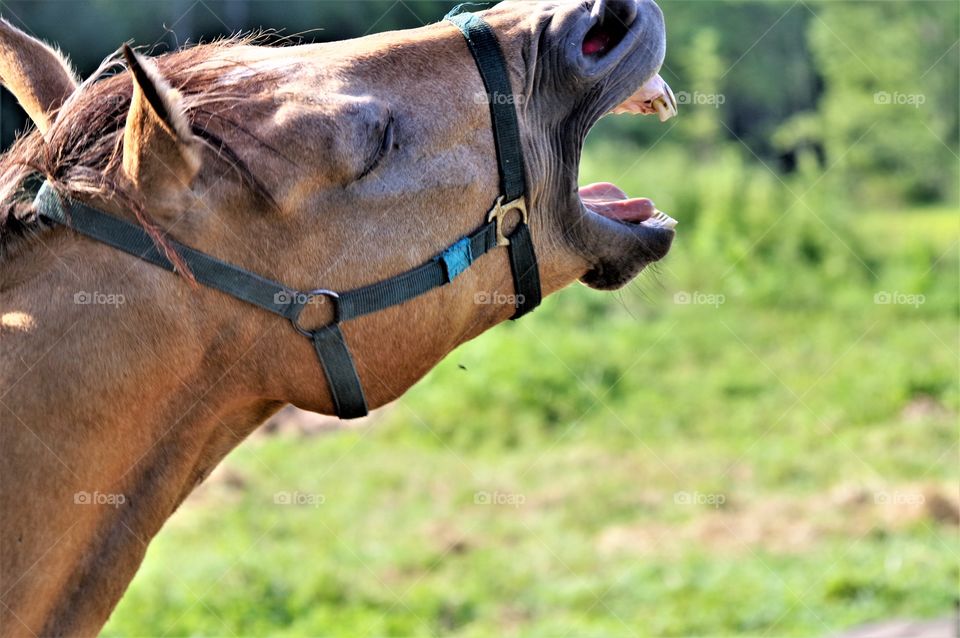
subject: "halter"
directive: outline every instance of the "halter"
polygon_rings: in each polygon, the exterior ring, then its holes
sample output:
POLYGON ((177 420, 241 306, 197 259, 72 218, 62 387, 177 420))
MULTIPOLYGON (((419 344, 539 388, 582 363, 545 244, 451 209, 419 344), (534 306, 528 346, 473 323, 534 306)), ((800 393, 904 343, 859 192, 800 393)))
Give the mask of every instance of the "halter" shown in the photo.
MULTIPOLYGON (((345 292, 320 289, 304 292, 265 278, 174 241, 169 241, 198 282, 289 320, 296 331, 312 341, 331 392, 336 414, 344 420, 365 416, 369 411, 357 370, 339 324, 401 304, 452 282, 486 253, 497 247, 508 247, 515 292, 515 321, 538 306, 541 300, 539 273, 528 222, 525 173, 517 116, 513 96, 505 59, 491 26, 477 15, 455 8, 446 18, 462 31, 483 80, 488 95, 502 191, 487 216, 487 221, 471 235, 461 238, 421 266, 380 282, 345 292), (299 318, 308 303, 324 296, 334 305, 334 319, 330 324, 311 331, 302 325, 299 318), (520 221, 509 237, 504 234, 503 222, 511 211, 519 213, 520 221)), ((34 202, 39 216, 167 270, 175 272, 175 267, 141 227, 60 195, 48 181, 43 183, 34 202)))

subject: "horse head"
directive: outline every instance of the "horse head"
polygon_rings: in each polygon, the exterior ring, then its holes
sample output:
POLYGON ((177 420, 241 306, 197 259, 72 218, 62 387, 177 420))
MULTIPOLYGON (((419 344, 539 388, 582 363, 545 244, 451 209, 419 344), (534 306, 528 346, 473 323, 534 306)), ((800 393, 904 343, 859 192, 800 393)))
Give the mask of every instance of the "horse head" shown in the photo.
MULTIPOLYGON (((23 468, 5 481, 7 517, 3 532, 4 571, 18 575, 3 602, 31 632, 82 633, 99 629, 142 559, 144 545, 186 495, 232 447, 283 403, 330 414, 335 406, 311 345, 280 319, 200 284, 171 242, 177 242, 297 290, 354 290, 414 269, 484 223, 502 188, 490 106, 509 104, 516 112, 529 226, 543 295, 579 280, 597 289, 617 289, 669 251, 674 225, 646 199, 630 199, 612 183, 577 187, 583 141, 594 123, 613 110, 671 115, 676 104, 657 72, 665 56, 665 31, 661 11, 651 0, 589 0, 582 2, 505 2, 480 14, 499 42, 511 92, 490 93, 461 30, 449 22, 335 43, 276 48, 229 40, 149 58, 128 50, 104 64, 127 69, 78 83, 59 53, 0 23, 0 80, 15 94, 37 127, 0 159, 0 294, 4 347, 0 372, 6 416, 22 425, 1 430, 10 465, 23 468), (28 184, 37 173, 62 195, 144 228, 183 276, 178 277, 70 230, 38 223, 28 184), (65 493, 113 489, 141 507, 64 510, 62 502, 8 500, 35 491, 53 479, 65 493), (68 527, 75 542, 50 545, 68 527)), ((397 398, 453 348, 515 314, 514 283, 507 251, 490 250, 447 285, 342 326, 368 401, 373 408, 397 398)), ((334 303, 320 294, 304 307, 299 323, 312 331, 333 320, 334 303)), ((510 213, 502 220, 508 236, 522 221, 510 213)))

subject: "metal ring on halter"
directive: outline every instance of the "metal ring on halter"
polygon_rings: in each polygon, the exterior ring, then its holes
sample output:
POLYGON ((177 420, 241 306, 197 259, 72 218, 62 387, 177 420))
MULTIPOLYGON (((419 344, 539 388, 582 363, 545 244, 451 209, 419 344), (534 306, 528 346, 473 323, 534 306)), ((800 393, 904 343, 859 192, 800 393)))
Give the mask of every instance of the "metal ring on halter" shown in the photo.
POLYGON ((300 334, 308 338, 313 338, 315 332, 304 328, 300 323, 300 317, 305 307, 314 299, 320 297, 325 297, 331 300, 334 306, 334 318, 332 323, 338 323, 338 311, 337 300, 341 297, 338 293, 325 289, 319 289, 307 292, 294 292, 297 309, 290 317, 291 324, 300 334))

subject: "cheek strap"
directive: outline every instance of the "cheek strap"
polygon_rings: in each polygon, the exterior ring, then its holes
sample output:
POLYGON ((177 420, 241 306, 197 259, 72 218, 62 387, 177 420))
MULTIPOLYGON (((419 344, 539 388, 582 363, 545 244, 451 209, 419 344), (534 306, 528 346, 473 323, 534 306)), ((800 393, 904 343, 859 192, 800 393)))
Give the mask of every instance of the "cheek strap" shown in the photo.
POLYGON ((533 310, 541 303, 542 295, 537 261, 528 224, 525 170, 517 112, 520 101, 513 91, 506 61, 492 27, 479 16, 466 10, 472 3, 465 3, 457 6, 447 14, 446 19, 460 30, 475 61, 487 93, 501 185, 501 195, 490 214, 489 219, 497 218, 501 229, 499 239, 501 245, 508 246, 515 292, 515 313, 511 319, 516 320, 533 310), (520 221, 510 238, 503 237, 502 226, 505 215, 514 208, 522 213, 520 221))

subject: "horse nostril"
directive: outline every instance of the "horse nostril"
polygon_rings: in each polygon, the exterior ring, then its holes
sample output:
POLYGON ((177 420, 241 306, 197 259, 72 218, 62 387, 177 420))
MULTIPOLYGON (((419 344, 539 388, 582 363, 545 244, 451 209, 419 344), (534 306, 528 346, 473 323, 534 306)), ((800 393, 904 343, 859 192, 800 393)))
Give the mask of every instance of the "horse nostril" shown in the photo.
POLYGON ((638 11, 637 0, 607 0, 604 13, 600 20, 613 19, 620 23, 624 28, 629 28, 636 19, 638 11))
POLYGON ((582 44, 582 53, 587 56, 600 57, 612 50, 623 40, 636 19, 638 11, 636 0, 598 0, 594 6, 591 13, 595 16, 597 21, 587 33, 582 44))

